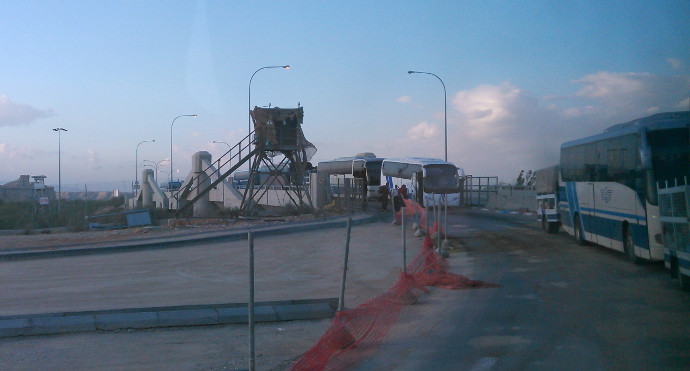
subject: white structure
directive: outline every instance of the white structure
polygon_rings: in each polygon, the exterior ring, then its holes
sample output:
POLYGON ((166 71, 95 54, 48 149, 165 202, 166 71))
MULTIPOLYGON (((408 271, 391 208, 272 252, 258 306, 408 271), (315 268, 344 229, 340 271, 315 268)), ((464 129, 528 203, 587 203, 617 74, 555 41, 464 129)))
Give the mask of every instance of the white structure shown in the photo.
MULTIPOLYGON (((342 175, 346 178, 354 178, 363 179, 367 187, 367 197, 377 197, 378 188, 381 184, 381 165, 384 159, 376 157, 374 153, 368 152, 364 152, 351 157, 342 157, 327 161, 319 162, 317 168, 317 174, 311 176, 311 194, 315 196, 315 206, 318 210, 328 203, 328 195, 331 175, 342 175)), ((349 189, 350 183, 345 181, 343 185, 349 189)))
POLYGON ((435 199, 422 196, 424 193, 429 194, 458 194, 459 190, 459 177, 464 178, 464 170, 451 163, 439 159, 427 158, 410 157, 406 158, 384 159, 382 169, 383 175, 398 178, 412 180, 414 190, 418 201, 428 203, 435 199))
POLYGON ((142 182, 134 198, 129 200, 129 208, 137 208, 141 207, 150 208, 163 208, 168 206, 168 196, 159 187, 155 180, 153 169, 144 169, 142 172, 142 182))

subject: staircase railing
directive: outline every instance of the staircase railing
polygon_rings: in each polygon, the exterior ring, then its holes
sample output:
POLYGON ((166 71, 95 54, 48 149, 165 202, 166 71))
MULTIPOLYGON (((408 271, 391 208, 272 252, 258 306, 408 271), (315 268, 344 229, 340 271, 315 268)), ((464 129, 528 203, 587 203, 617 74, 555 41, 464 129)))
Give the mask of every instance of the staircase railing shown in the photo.
POLYGON ((177 203, 177 208, 176 215, 180 213, 206 194, 251 158, 257 150, 250 150, 251 139, 255 132, 251 132, 232 147, 209 166, 205 168, 202 172, 192 178, 188 183, 183 185, 178 191, 172 194, 177 203), (209 186, 199 191, 194 198, 180 205, 180 200, 185 198, 190 191, 199 187, 201 177, 217 178, 209 186))

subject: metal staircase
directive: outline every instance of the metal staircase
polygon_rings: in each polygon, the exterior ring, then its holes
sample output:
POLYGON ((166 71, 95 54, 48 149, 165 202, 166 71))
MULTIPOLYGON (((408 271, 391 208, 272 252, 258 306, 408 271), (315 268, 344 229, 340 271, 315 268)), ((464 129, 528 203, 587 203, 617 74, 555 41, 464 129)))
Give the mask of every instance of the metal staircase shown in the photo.
POLYGON ((252 132, 240 140, 236 145, 231 148, 210 166, 184 184, 178 191, 173 193, 172 197, 176 200, 177 204, 176 217, 215 187, 250 159, 257 153, 257 149, 250 150, 251 139, 254 134, 253 130, 252 132), (185 200, 191 191, 199 187, 199 185, 209 177, 212 179, 216 178, 209 186, 197 192, 196 196, 190 200, 185 200))

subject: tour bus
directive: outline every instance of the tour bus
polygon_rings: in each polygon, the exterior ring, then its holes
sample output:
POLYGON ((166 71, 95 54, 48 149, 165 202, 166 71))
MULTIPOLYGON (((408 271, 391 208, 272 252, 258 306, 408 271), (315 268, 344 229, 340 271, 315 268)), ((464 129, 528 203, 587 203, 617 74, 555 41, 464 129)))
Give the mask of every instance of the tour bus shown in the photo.
MULTIPOLYGON (((686 176, 680 181, 658 183, 658 192, 660 212, 660 220, 662 228, 662 237, 664 248, 664 259, 666 268, 670 270, 671 277, 679 279, 682 289, 690 292, 690 218, 688 212, 690 208, 690 179, 686 176)), ((687 151, 684 156, 688 157, 687 151)))
POLYGON ((382 175, 387 176, 412 180, 416 196, 418 202, 423 203, 423 193, 447 194, 459 192, 458 171, 464 178, 464 170, 449 162, 437 159, 410 157, 407 158, 391 159, 384 159, 382 166, 382 175))
POLYGON ((367 157, 365 158, 355 158, 352 162, 352 175, 356 178, 364 179, 367 189, 367 198, 378 198, 378 190, 382 183, 381 171, 384 158, 374 157, 367 157))
POLYGON ((558 210, 559 170, 559 166, 557 165, 535 171, 536 186, 535 184, 537 195, 537 221, 541 223, 542 229, 548 233, 557 233, 560 226, 560 215, 558 210))
MULTIPOLYGON (((610 127, 600 134, 561 144, 560 170, 562 182, 559 189, 559 206, 562 227, 580 243, 591 242, 625 253, 630 261, 638 263, 641 259, 655 261, 664 259, 664 254, 657 183, 671 183, 688 176, 690 111, 661 113, 610 127)), ((687 262, 678 262, 680 266, 690 267, 687 262)))
POLYGON ((319 162, 317 167, 318 172, 328 174, 329 176, 336 176, 340 175, 353 178, 363 179, 367 187, 367 198, 376 198, 378 195, 378 189, 381 184, 381 169, 383 158, 379 158, 370 152, 363 152, 351 157, 342 157, 332 160, 319 162))

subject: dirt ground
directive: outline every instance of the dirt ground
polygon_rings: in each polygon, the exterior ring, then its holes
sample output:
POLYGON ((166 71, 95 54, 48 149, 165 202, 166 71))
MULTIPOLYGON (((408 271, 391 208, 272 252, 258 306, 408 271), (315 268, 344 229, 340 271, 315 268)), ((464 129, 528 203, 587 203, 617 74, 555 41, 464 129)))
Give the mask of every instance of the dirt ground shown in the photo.
POLYGON ((301 222, 315 221, 325 217, 333 217, 339 215, 335 213, 327 215, 310 215, 272 217, 257 219, 188 219, 164 220, 161 226, 152 226, 138 227, 110 230, 90 230, 78 232, 57 232, 51 233, 33 232, 29 234, 4 235, 0 236, 0 251, 18 251, 35 248, 48 249, 67 246, 92 245, 133 240, 139 241, 160 238, 172 237, 247 228, 251 226, 272 225, 301 222))

